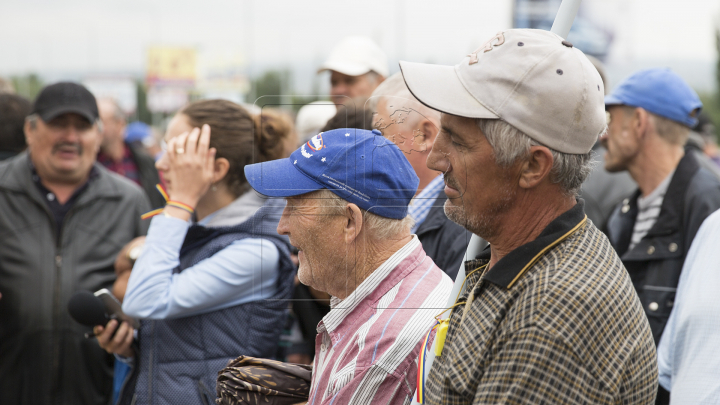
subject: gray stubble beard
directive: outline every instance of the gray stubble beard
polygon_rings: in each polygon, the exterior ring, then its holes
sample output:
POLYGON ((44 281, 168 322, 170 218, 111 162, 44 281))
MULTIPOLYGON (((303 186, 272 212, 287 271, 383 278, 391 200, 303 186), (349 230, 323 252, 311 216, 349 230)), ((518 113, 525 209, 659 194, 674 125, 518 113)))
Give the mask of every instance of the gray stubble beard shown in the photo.
POLYGON ((463 197, 457 198, 463 202, 463 206, 457 206, 452 204, 450 199, 446 200, 443 208, 446 216, 454 222, 462 226, 469 231, 481 237, 486 240, 490 240, 500 232, 496 225, 496 219, 498 215, 508 210, 512 205, 516 193, 511 187, 505 187, 500 193, 498 200, 495 201, 490 209, 473 217, 468 216, 465 211, 465 206, 463 197))

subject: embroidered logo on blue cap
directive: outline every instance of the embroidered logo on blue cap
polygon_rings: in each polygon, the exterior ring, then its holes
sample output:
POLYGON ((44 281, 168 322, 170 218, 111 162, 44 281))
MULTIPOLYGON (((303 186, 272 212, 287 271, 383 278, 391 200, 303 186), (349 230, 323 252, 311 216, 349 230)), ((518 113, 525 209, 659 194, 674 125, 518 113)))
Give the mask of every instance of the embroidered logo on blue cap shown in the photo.
POLYGON ((413 169, 400 149, 376 130, 372 131, 346 128, 324 132, 315 136, 305 143, 288 158, 245 166, 246 179, 256 191, 271 197, 292 197, 325 188, 363 209, 384 217, 402 219, 407 215, 407 208, 417 189, 419 181, 413 169))

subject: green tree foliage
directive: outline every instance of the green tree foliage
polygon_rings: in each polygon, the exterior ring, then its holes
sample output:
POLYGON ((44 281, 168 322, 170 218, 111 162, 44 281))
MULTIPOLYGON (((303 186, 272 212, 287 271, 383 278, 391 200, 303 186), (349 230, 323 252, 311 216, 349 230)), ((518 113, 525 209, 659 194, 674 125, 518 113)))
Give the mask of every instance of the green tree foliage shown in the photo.
POLYGON ((26 75, 10 77, 10 80, 18 95, 22 96, 32 101, 34 100, 37 95, 44 86, 44 83, 37 74, 32 73, 26 75))

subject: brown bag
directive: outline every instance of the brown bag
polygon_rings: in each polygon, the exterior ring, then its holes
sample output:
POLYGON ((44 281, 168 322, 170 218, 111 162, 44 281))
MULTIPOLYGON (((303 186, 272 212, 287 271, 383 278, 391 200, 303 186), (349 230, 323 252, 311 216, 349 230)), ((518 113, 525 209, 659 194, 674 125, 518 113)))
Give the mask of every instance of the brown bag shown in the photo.
POLYGON ((218 373, 216 389, 217 397, 216 404, 221 405, 251 404, 278 405, 291 405, 306 402, 309 394, 312 372, 311 366, 276 361, 245 356, 241 356, 228 363, 226 367, 218 373))

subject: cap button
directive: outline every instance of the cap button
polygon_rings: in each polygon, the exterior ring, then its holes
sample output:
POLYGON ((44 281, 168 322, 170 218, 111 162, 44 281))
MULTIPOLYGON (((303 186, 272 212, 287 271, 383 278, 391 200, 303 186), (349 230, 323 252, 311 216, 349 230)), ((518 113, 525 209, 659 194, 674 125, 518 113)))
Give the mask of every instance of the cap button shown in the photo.
POLYGON ((377 129, 373 129, 371 132, 376 135, 381 136, 382 136, 382 135, 381 131, 377 129))
POLYGON ((573 46, 574 45, 570 42, 566 40, 563 40, 562 43, 564 46, 572 48, 573 46))

